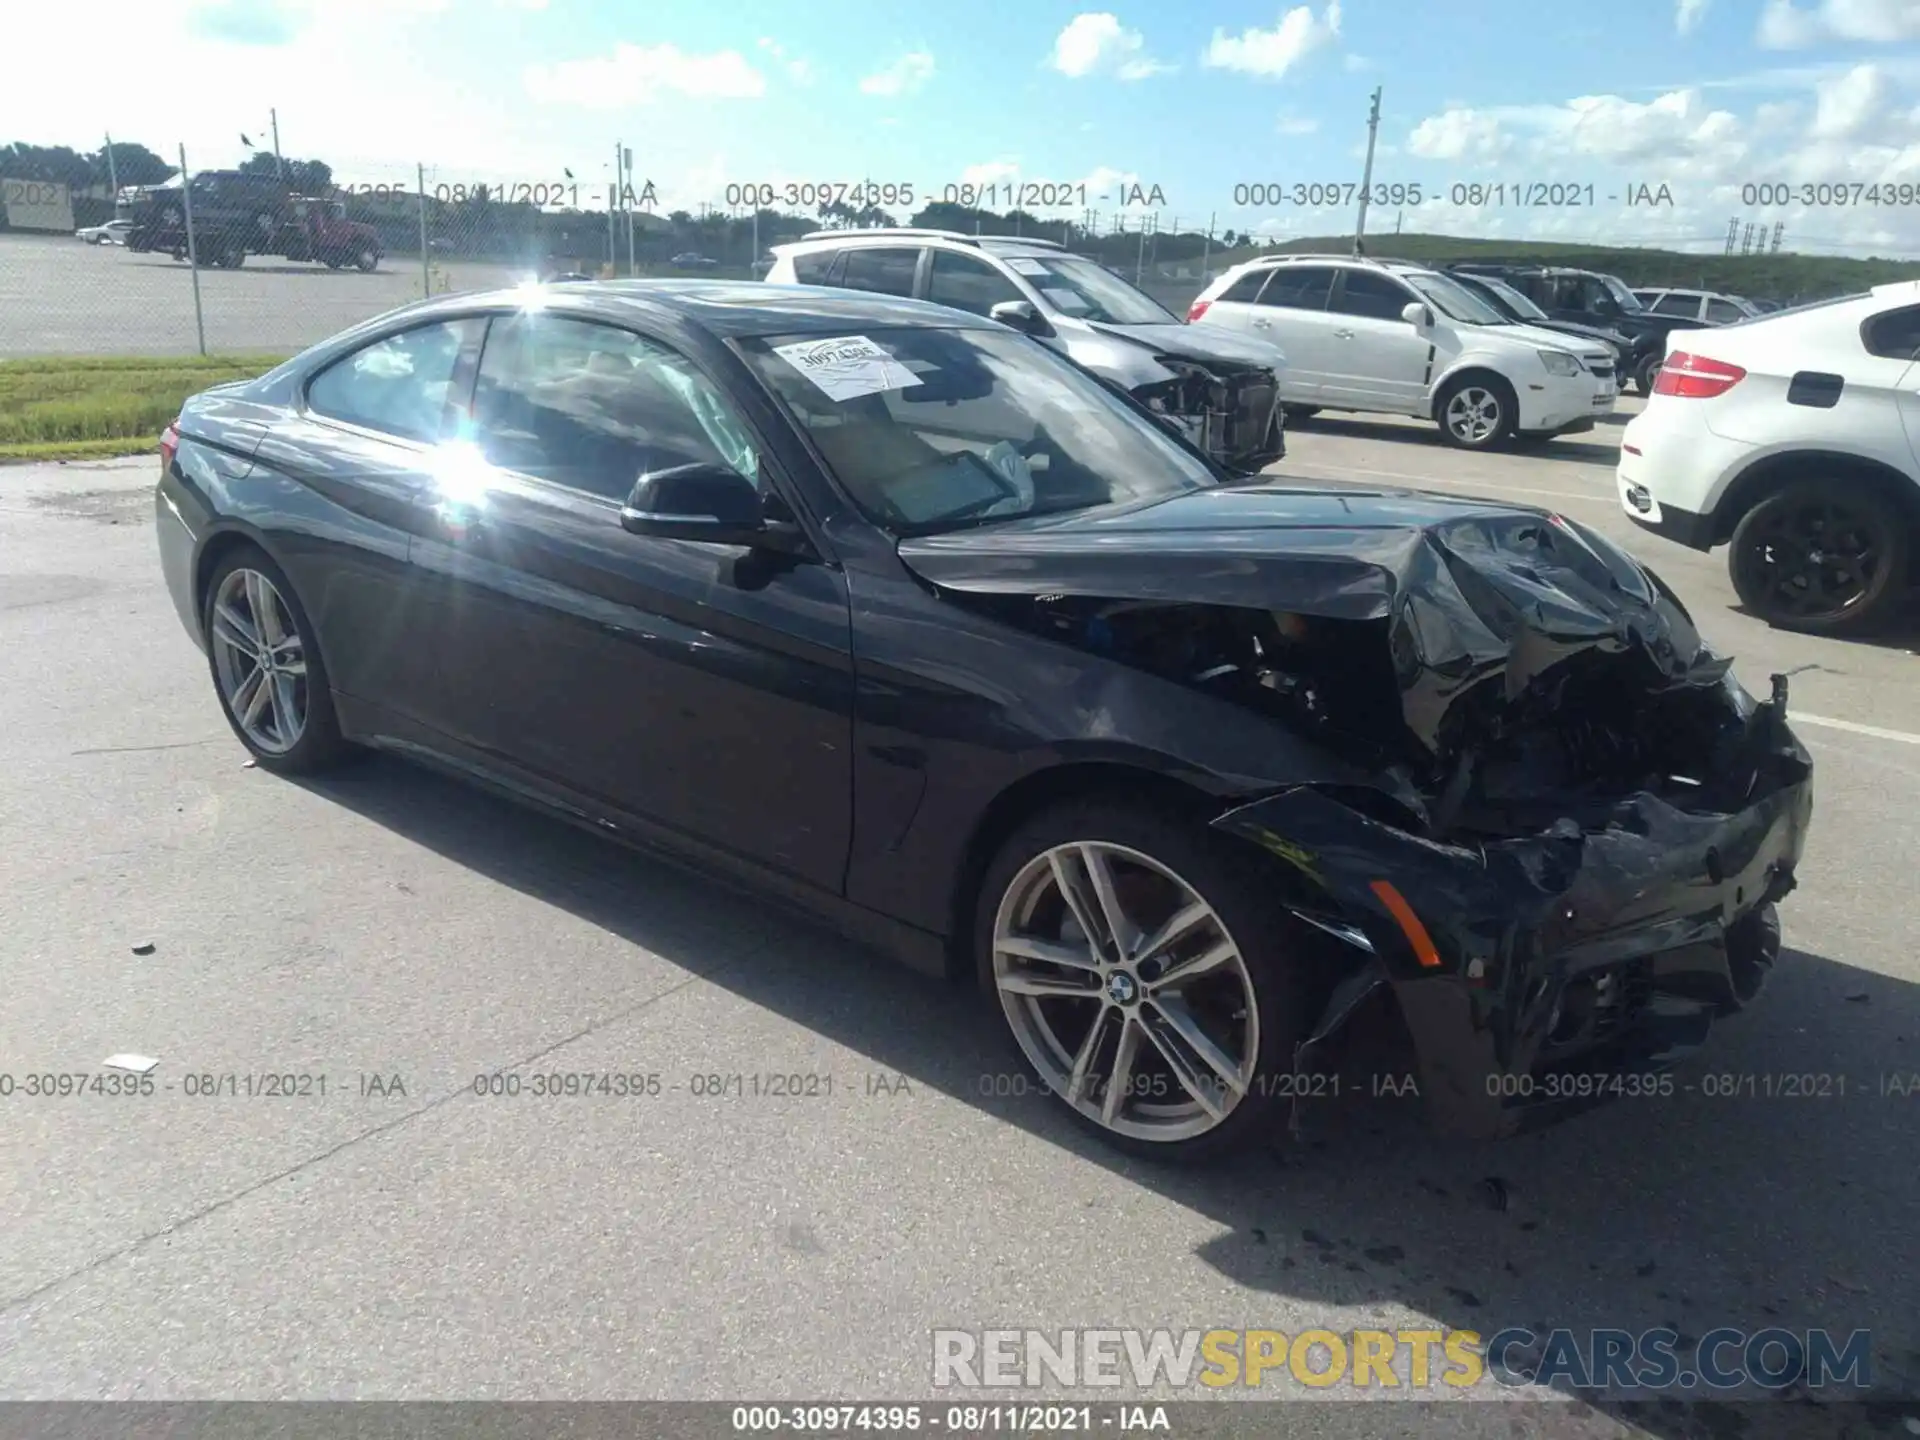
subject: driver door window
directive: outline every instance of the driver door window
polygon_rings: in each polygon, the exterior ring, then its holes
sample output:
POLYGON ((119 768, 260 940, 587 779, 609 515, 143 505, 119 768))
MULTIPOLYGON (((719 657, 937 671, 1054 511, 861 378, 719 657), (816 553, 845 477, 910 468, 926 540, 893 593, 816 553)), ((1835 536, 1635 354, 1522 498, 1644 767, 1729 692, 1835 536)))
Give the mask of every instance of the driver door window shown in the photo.
POLYGON ((750 428, 711 382, 683 357, 637 335, 605 325, 530 311, 495 320, 483 350, 472 413, 473 437, 489 463, 607 500, 624 502, 642 473, 699 462, 724 464, 761 485, 760 463, 750 428))
POLYGON ((986 317, 995 304, 1027 299, 1014 283, 987 262, 936 249, 932 254, 931 275, 927 300, 986 317))

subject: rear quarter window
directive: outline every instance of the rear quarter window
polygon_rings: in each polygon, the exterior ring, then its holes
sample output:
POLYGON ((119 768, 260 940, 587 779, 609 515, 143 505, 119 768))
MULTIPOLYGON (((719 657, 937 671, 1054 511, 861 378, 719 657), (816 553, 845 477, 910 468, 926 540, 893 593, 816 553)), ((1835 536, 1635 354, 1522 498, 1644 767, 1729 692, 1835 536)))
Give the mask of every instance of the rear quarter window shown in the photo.
POLYGON ((846 251, 828 249, 803 252, 795 256, 793 262, 796 283, 811 285, 831 285, 835 283, 834 274, 837 264, 845 255, 846 251))
POLYGON ((1252 270, 1241 276, 1216 299, 1220 302, 1252 303, 1256 301, 1263 285, 1271 272, 1266 270, 1252 270))

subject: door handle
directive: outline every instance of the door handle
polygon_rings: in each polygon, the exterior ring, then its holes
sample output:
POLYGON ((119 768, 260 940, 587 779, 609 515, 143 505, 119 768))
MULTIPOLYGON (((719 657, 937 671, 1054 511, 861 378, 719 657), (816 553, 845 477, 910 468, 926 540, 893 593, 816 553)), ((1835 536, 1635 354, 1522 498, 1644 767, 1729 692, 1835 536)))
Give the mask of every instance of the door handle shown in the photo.
POLYGON ((1266 329, 1271 328, 1272 322, 1266 319, 1255 319, 1252 323, 1255 328, 1259 328, 1266 329))
POLYGON ((1335 338, 1349 339, 1354 338, 1355 332, 1349 329, 1340 329, 1333 332, 1335 338))

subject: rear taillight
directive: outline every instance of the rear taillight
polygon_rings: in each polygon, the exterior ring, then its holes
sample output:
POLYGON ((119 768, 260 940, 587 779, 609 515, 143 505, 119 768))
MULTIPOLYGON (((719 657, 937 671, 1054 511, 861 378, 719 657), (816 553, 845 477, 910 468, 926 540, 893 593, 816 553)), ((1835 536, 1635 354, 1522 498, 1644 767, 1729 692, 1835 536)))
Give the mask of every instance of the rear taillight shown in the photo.
POLYGON ((160 438, 160 449, 163 465, 163 473, 171 471, 179 445, 179 433, 175 424, 169 424, 160 438))
POLYGON ((1666 358, 1655 380, 1653 394, 1689 398, 1711 398, 1724 394, 1748 374, 1743 368, 1721 361, 1683 351, 1675 351, 1666 358))
POLYGON ((1212 301, 1204 299, 1200 299, 1193 302, 1186 316, 1187 323, 1197 322, 1209 309, 1212 301))

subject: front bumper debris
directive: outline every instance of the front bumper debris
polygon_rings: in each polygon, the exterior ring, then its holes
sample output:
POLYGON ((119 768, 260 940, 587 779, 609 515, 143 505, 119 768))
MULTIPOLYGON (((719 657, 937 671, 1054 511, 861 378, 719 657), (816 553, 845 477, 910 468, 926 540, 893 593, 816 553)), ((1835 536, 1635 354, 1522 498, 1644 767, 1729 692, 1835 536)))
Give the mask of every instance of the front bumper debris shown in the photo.
POLYGON ((1356 960, 1303 1049, 1326 1043, 1367 994, 1389 988, 1413 1044, 1419 1089, 1438 1129, 1467 1136, 1501 1137, 1610 1099, 1672 1092, 1643 1082, 1701 1046, 1717 1016, 1739 1009, 1756 997, 1778 952, 1774 903, 1792 889, 1812 811, 1811 761, 1784 723, 1785 683, 1776 679, 1774 699, 1755 707, 1747 722, 1749 769, 1715 779, 1687 809, 1652 792, 1635 793, 1579 824, 1567 819, 1529 837, 1466 846, 1424 839, 1363 815, 1312 787, 1295 788, 1228 812, 1214 824, 1262 846, 1305 873, 1365 938, 1351 950, 1356 960))
POLYGON ((1209 366, 1179 357, 1157 355, 1160 365, 1175 372, 1177 379, 1141 387, 1133 392, 1136 399, 1179 426, 1190 442, 1222 466, 1239 474, 1252 475, 1285 457, 1284 417, 1280 405, 1277 380, 1271 370, 1254 367, 1209 366))

